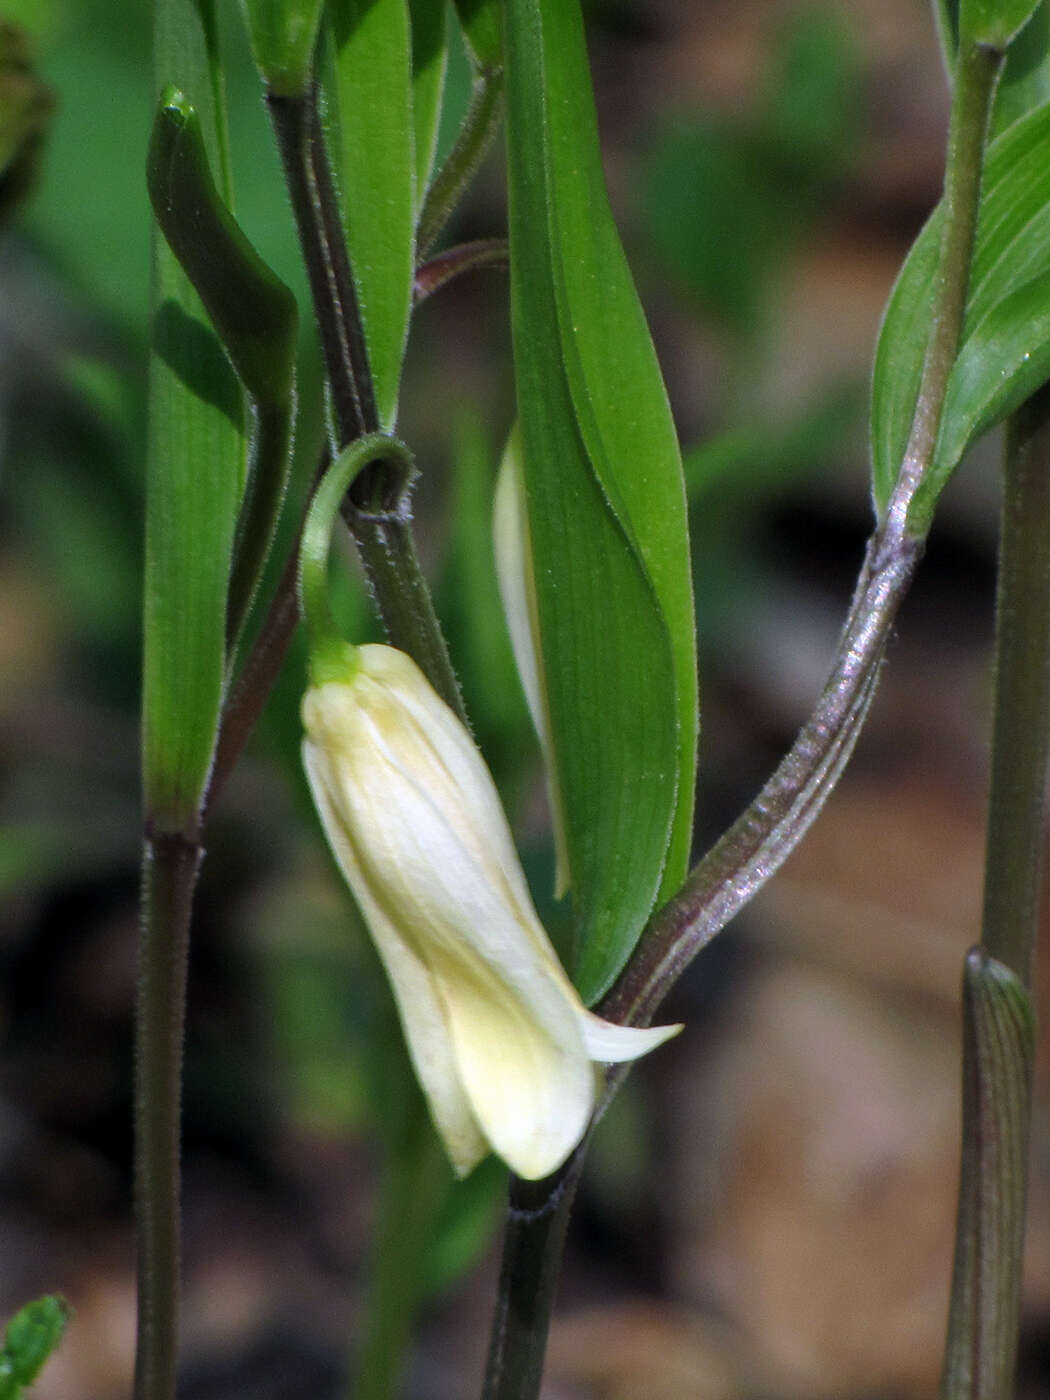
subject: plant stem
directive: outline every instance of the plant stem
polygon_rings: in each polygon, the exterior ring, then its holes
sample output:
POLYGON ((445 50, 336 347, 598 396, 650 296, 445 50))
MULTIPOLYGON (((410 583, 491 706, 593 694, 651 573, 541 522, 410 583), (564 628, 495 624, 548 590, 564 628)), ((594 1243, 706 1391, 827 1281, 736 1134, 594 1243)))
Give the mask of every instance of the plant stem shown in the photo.
POLYGON ((1007 1400, 1013 1391, 1021 1303, 1030 1129, 1032 1058, 1031 976, 1039 911, 1045 831, 1050 680, 1050 388, 1044 387, 1011 418, 1006 432, 997 603, 996 677, 981 949, 969 954, 964 981, 962 1160, 951 1300, 942 1394, 946 1400, 1007 1400))
POLYGON ((142 882, 142 904, 136 1018, 135 1097, 135 1163, 137 1224, 138 1334, 134 1400, 175 1400, 180 1258, 179 1241, 181 1067, 189 937, 193 896, 202 854, 197 838, 179 833, 163 833, 145 838, 142 882))
POLYGON ((509 267, 509 249, 506 239, 482 239, 456 245, 445 250, 417 266, 414 281, 414 304, 418 305, 464 273, 483 267, 505 268, 509 267))
POLYGON ((539 1182, 511 1178, 496 1310, 493 1321, 482 1400, 520 1400, 539 1395, 545 1352, 570 1212, 584 1164, 586 1139, 555 1174, 539 1182))
POLYGON ((987 953, 1013 970, 1026 987, 1030 987, 1040 897, 1046 816, 1046 783, 1050 705, 1050 389, 1044 388, 1017 412, 1007 426, 997 603, 997 653, 982 938, 987 953))
MULTIPOLYGON (((338 451, 379 427, 364 334, 330 165, 314 94, 299 99, 268 95, 267 101, 282 162, 312 296, 329 386, 338 451)), ((465 713, 451 660, 416 553, 407 501, 400 480, 387 480, 381 472, 372 475, 344 503, 343 516, 353 537, 390 643, 412 656, 441 697, 465 720, 465 713)))
POLYGON ((300 618, 297 588, 298 566, 297 549, 292 549, 262 626, 249 655, 226 700, 206 800, 208 811, 212 807, 232 773, 251 734, 261 715, 283 663, 300 618))
MULTIPOLYGON (((873 696, 886 642, 922 554, 930 515, 913 518, 911 508, 931 463, 948 381, 962 326, 979 201, 983 150, 1002 54, 982 47, 960 59, 950 126, 945 185, 946 215, 938 277, 933 293, 933 321, 907 453, 884 516, 871 537, 829 678, 813 711, 785 758, 748 808, 689 875, 680 892, 655 914, 625 969, 598 1008, 611 1021, 647 1025, 661 1001, 690 962, 777 870, 812 824, 848 760, 873 696)), ((501 1334, 518 1315, 524 1320, 514 1341, 515 1364, 491 1368, 482 1400, 533 1400, 538 1395, 554 1289, 570 1204, 548 1189, 536 1217, 509 1212, 491 1355, 500 1356, 509 1349, 501 1334), (522 1303, 515 1270, 524 1270, 535 1291, 531 1302, 522 1303)), ((628 1072, 623 1065, 610 1072, 595 1115, 599 1118, 628 1072)), ((512 1181, 512 1200, 528 1184, 512 1181)))
POLYGON ((273 540, 286 492, 291 463, 295 402, 294 393, 287 400, 270 402, 256 401, 251 402, 252 428, 251 457, 247 478, 246 493, 239 522, 229 585, 227 609, 228 670, 237 654, 260 583, 273 540))
POLYGON ((453 146, 427 190, 417 224, 417 256, 423 258, 429 252, 476 172, 496 133, 501 113, 504 83, 502 69, 480 71, 476 76, 469 105, 453 146))
POLYGON ((298 98, 267 94, 267 104, 282 163, 316 315, 340 447, 367 432, 376 431, 379 425, 357 295, 317 108, 315 93, 298 98))
POLYGON ((469 723, 445 639, 440 627, 429 590, 418 561, 405 504, 389 510, 357 506, 355 499, 358 493, 352 488, 341 513, 353 536, 385 630, 392 644, 413 657, 437 692, 465 724, 469 723))
POLYGON ((949 128, 943 201, 944 218, 937 276, 932 289, 930 333, 913 421, 899 477, 908 489, 886 509, 906 512, 912 529, 924 535, 928 532, 939 487, 925 482, 934 453, 948 378, 955 360, 964 319, 980 197, 984 153, 997 82, 1005 60, 1005 50, 972 43, 959 53, 949 128))

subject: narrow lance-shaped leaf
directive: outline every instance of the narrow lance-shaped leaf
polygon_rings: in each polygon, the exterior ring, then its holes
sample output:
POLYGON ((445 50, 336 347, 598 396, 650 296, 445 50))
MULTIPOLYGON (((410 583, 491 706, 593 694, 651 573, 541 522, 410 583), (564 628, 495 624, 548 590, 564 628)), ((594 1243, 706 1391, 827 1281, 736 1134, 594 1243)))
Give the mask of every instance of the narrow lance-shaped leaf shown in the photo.
POLYGON ((418 208, 430 177, 436 153, 447 62, 447 0, 409 0, 412 41, 412 96, 414 131, 416 204, 418 208))
POLYGON ((1045 0, 1041 0, 1031 18, 1010 46, 1005 67, 998 87, 992 121, 992 136, 1000 135, 1009 126, 1050 100, 1050 8, 1045 0))
MULTIPOLYGON (((1050 105, 1044 105, 1008 128, 988 149, 967 309, 959 353, 949 381, 933 463, 918 504, 928 510, 971 442, 1014 410, 1050 373, 1050 105)), ((907 440, 927 336, 929 286, 936 260, 940 218, 938 207, 913 246, 890 299, 879 340, 872 388, 872 456, 875 499, 880 510, 889 497, 907 440)))
POLYGON ((1023 27, 1030 19, 1040 0, 960 0, 958 22, 961 41, 988 45, 1003 49, 1012 42, 1023 27))
POLYGON ((462 29, 468 52, 476 69, 492 71, 503 65, 503 29, 500 0, 453 0, 462 29))
POLYGON ((961 33, 967 42, 987 44, 1001 48, 1014 44, 1031 20, 1036 11, 1045 8, 1045 0, 933 0, 934 16, 943 58, 950 76, 953 72, 961 33))
POLYGON ((269 92, 275 95, 292 97, 305 95, 312 78, 313 59, 324 0, 242 0, 254 59, 269 92))
MULTIPOLYGON (((160 233, 155 238, 153 349, 151 361, 149 456, 146 516, 143 699, 144 791, 147 814, 155 831, 184 831, 195 824, 210 767, 220 714, 226 659, 226 604, 235 526, 246 471, 242 393, 199 299, 160 233)), ((157 8, 155 51, 159 86, 174 82, 196 106, 210 163, 228 200, 227 155, 213 5, 203 0, 164 0, 157 8)))
POLYGON ((697 733, 694 623, 680 458, 663 382, 607 200, 579 6, 566 0, 509 0, 505 10, 508 82, 507 148, 510 207, 512 319, 527 512, 555 763, 580 942, 575 976, 586 1000, 601 994, 629 955, 657 896, 677 888, 688 858, 697 733))
POLYGON ((297 307, 292 293, 259 257, 232 216, 213 181, 196 111, 179 89, 169 86, 162 96, 151 139, 148 179, 151 201, 164 237, 201 299, 226 352, 252 403, 251 460, 231 576, 227 633, 232 642, 237 638, 266 560, 286 486, 291 454, 297 339, 297 307))
POLYGON ((1028 1127, 1034 1043, 1034 1024, 1029 995, 1015 973, 977 947, 968 954, 964 971, 963 1118, 962 1161, 955 1257, 943 1393, 945 1400, 997 1400, 1011 1394, 1020 1308, 1021 1253, 1023 1249, 1026 1198, 1028 1127))
POLYGON ((413 286, 416 164, 412 92, 412 34, 406 0, 334 0, 328 8, 333 57, 333 80, 328 95, 330 136, 343 207, 344 220, 381 426, 391 430, 396 422, 401 370, 407 336, 413 286))

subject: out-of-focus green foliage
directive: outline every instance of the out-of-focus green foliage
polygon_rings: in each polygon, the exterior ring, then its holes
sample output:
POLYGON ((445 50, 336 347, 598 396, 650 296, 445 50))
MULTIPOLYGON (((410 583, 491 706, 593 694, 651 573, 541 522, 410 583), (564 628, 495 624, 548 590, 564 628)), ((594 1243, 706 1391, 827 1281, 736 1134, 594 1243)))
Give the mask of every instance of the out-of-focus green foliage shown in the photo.
POLYGON ((761 333, 788 256, 794 251, 845 172, 857 129, 857 56, 840 17, 831 10, 801 10, 782 31, 763 88, 751 110, 739 117, 689 113, 662 122, 653 136, 643 171, 642 214, 647 242, 664 276, 672 277, 733 335, 748 343, 761 333))
POLYGON ((55 102, 53 92, 35 75, 29 41, 23 30, 7 21, 0 21, 0 220, 30 192, 34 184, 55 102))

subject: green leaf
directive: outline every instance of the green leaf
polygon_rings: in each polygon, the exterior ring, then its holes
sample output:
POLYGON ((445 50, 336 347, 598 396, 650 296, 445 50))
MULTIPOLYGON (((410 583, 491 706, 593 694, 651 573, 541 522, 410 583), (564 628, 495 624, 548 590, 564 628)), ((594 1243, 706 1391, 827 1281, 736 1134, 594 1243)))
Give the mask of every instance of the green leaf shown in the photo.
POLYGON ((71 1311, 63 1299, 56 1296, 46 1296, 25 1305, 8 1323, 0 1350, 0 1400, 19 1400, 25 1388, 35 1381, 47 1360, 61 1342, 71 1311))
POLYGON ((994 1400, 1013 1393, 1013 1376, 1020 1308, 1032 1070, 1034 1051, 1034 1021, 1029 995, 1015 973, 977 947, 966 956, 963 986, 963 1125, 961 1177, 943 1396, 950 1400, 994 1400))
POLYGON ((45 139, 56 105, 55 95, 40 79, 34 70, 31 47, 26 34, 5 15, 5 22, 0 25, 0 217, 4 218, 33 190, 45 150, 45 139))
POLYGON ((328 6, 334 57, 334 83, 329 95, 334 160, 342 199, 342 210, 373 380, 381 428, 393 432, 410 313, 414 270, 415 178, 414 124, 412 100, 412 39, 407 0, 336 0, 328 6))
POLYGON ((252 402, 251 459, 230 582, 227 634, 232 643, 238 638, 266 562, 286 488, 290 466, 294 409, 298 317, 294 295, 260 258, 239 227, 213 183, 196 110, 176 87, 166 88, 155 119, 148 164, 150 199, 163 234, 205 307, 236 372, 252 402))
POLYGON ((930 479, 930 493, 937 493, 971 442, 1007 417, 1050 378, 1050 267, 994 305, 965 340, 949 379, 943 418, 930 479))
POLYGON ((873 369, 870 430, 874 497, 879 513, 884 509, 893 488, 907 446, 928 339, 930 297, 939 257, 942 219, 939 205, 925 224, 910 251, 894 285, 880 328, 873 369))
MULTIPOLYGON (((1044 0, 933 0, 934 14, 943 57, 949 74, 953 73, 961 32, 967 43, 984 43, 999 48, 1019 46, 1024 43, 1027 28, 1036 10, 1045 9, 1044 0)), ((1008 81, 1010 62, 1003 80, 1008 81)), ((1027 60, 1021 58, 1020 66, 1025 68, 1027 60)))
MULTIPOLYGON (((212 759, 221 706, 226 658, 226 603, 235 525, 244 482, 245 463, 242 392, 198 297, 160 234, 156 238, 146 523, 143 709, 144 787, 147 816, 156 831, 184 831, 196 822, 212 759)), ((174 81, 197 109, 210 164, 221 172, 227 169, 221 78, 212 6, 200 0, 160 0, 156 12, 156 62, 160 85, 174 81)), ((228 201, 228 178, 218 181, 228 201)))
POLYGON ((1041 0, 1032 18, 1010 46, 1004 70, 998 86, 993 114, 992 136, 998 135, 1014 122, 1050 100, 1050 9, 1045 0, 1041 0))
POLYGON ((213 182, 197 112, 182 92, 170 85, 163 93, 154 124, 147 169, 150 198, 161 230, 203 302, 239 377, 252 397, 268 403, 288 399, 294 387, 297 343, 297 309, 291 290, 265 265, 234 219, 213 182))
POLYGON ((468 53, 476 70, 493 71, 503 66, 503 48, 504 44, 500 0, 453 0, 462 29, 468 53))
POLYGON ((592 1000, 608 985, 630 953, 658 895, 678 888, 689 852, 697 727, 694 627, 681 462, 663 384, 643 315, 608 205, 579 7, 568 0, 509 0, 506 11, 512 320, 528 519, 559 791, 561 795, 579 940, 576 976, 584 998, 592 1000))
POLYGON ((305 94, 312 79, 313 59, 324 0, 242 0, 254 60, 269 91, 274 95, 294 97, 305 94))
POLYGON ((1006 48, 1030 19, 1040 0, 961 0, 959 7, 959 29, 961 42, 988 45, 998 48, 1006 48))
POLYGON ((412 35, 412 89, 414 122, 416 205, 420 205, 432 171, 436 154, 448 55, 447 40, 447 0, 409 0, 412 35))
MULTIPOLYGON (((989 146, 966 314, 958 357, 950 377, 933 462, 915 506, 928 511, 969 445, 982 433, 1003 419, 1050 375, 1050 330, 1046 315, 1050 245, 1050 105, 1045 105, 1012 125, 989 146)), ((915 243, 891 296, 877 348, 872 394, 872 456, 875 499, 880 511, 886 504, 907 443, 928 332, 929 290, 938 255, 940 212, 936 210, 915 243)))

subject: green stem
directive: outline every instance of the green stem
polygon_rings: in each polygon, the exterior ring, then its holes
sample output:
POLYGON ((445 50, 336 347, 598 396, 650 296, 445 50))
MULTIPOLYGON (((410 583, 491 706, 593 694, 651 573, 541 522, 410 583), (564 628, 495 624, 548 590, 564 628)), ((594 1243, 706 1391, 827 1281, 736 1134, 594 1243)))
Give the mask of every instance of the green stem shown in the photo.
POLYGON ((147 837, 144 846, 142 908, 136 1017, 135 1102, 135 1167, 137 1230, 138 1334, 134 1400, 175 1400, 180 1254, 179 1241, 181 1066, 189 936, 193 896, 202 854, 198 839, 188 835, 168 833, 147 837))
POLYGON ((1013 1391, 1021 1303, 1030 1129, 1032 1056, 1031 977, 1039 913, 1045 833, 1050 687, 1050 386, 1031 398, 1009 421, 1006 434, 997 603, 997 655, 981 948, 969 954, 964 982, 963 1113, 962 1157, 951 1302, 942 1393, 946 1400, 1008 1400, 1013 1391))
POLYGON ((988 954, 1012 969, 1026 987, 1030 987, 1040 897, 1046 816, 1045 792, 1050 708, 1050 388, 1043 388, 1007 424, 997 606, 997 653, 982 940, 988 954))
MULTIPOLYGON (((267 101, 281 157, 314 305, 331 397, 338 447, 343 448, 379 427, 364 334, 329 161, 314 96, 295 98, 269 96, 267 101)), ((390 643, 412 656, 441 697, 465 720, 464 708, 446 644, 415 549, 408 504, 400 483, 385 481, 381 473, 364 473, 360 491, 343 505, 343 516, 352 534, 390 643)))
POLYGON ((423 258, 431 249, 475 174, 496 133, 502 109, 503 87, 503 69, 480 70, 475 79, 471 99, 455 143, 427 190, 417 224, 417 256, 423 258))
MULTIPOLYGON (((598 1009, 610 1021, 647 1025, 661 1001, 694 957, 777 870, 812 824, 848 760, 872 699, 889 633, 922 554, 930 518, 913 519, 911 508, 931 463, 949 375, 962 324, 978 208, 983 153, 994 90, 1003 55, 981 47, 960 62, 949 135, 945 188, 946 226, 932 308, 933 323, 908 450, 884 516, 871 537, 828 682, 791 749, 751 805, 689 875, 681 891, 655 915, 625 969, 598 1009)), ((556 1278, 569 1205, 550 1196, 553 1217, 509 1214, 503 1268, 493 1331, 493 1355, 507 1350, 501 1335, 515 1317, 516 1269, 535 1280, 556 1278)), ((515 1366, 502 1365, 487 1382, 483 1400, 534 1400, 538 1394, 554 1289, 545 1286, 528 1306, 515 1341, 515 1366)), ((595 1116, 600 1116, 627 1073, 622 1065, 610 1073, 595 1116)))
POLYGON ((210 811, 232 773, 251 734, 261 715, 283 663, 300 617, 298 590, 298 552, 294 549, 287 562, 265 618, 249 654, 228 695, 223 710, 220 730, 206 797, 206 809, 210 811))
POLYGON ((430 593, 418 561, 406 505, 389 511, 378 506, 374 498, 360 506, 350 499, 343 502, 342 515, 354 539, 386 633, 391 644, 411 655, 434 688, 465 724, 469 724, 456 676, 430 593))
POLYGON ((390 494, 381 504, 381 510, 399 510, 413 475, 412 460, 407 448, 397 440, 384 434, 372 433, 346 446, 326 472, 315 492, 304 524, 299 550, 299 587, 303 615, 306 622, 312 653, 333 647, 342 652, 346 647, 329 610, 328 563, 333 526, 344 498, 360 474, 368 469, 390 494))
POLYGON ((253 418, 251 452, 245 499, 240 514, 227 602, 227 638, 230 667, 237 654, 251 609, 255 600, 272 544, 286 491, 290 469, 295 406, 293 397, 272 402, 252 401, 253 418))
POLYGON ((996 86, 1005 60, 1005 50, 971 42, 959 53, 949 128, 943 201, 944 219, 937 276, 932 291, 931 328, 913 421, 900 475, 908 489, 895 506, 907 514, 909 527, 924 536, 928 531, 938 490, 925 481, 934 452, 948 379, 954 363, 962 331, 977 222, 985 148, 996 86))
POLYGON ((323 134, 316 107, 315 94, 299 97, 267 96, 267 103, 282 163, 316 315, 340 446, 379 427, 364 332, 323 134))

